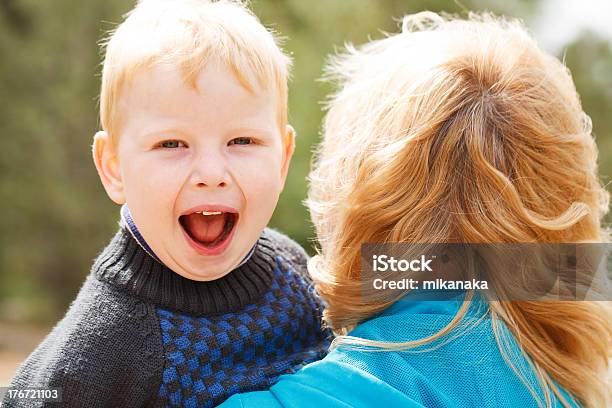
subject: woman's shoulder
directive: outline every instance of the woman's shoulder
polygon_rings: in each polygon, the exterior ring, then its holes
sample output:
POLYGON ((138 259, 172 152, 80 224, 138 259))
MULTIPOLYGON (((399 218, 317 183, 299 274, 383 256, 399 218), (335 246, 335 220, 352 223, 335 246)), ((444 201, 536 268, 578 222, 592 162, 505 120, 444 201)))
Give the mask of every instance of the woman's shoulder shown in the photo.
MULTIPOLYGON (((349 336, 363 338, 383 342, 404 342, 420 340, 435 335, 443 329, 453 321, 464 305, 465 293, 454 292, 443 297, 420 293, 414 296, 405 296, 380 313, 363 322, 350 332, 349 336)), ((484 336, 489 340, 494 340, 488 305, 483 298, 476 296, 465 305, 465 312, 450 336, 458 337, 458 334, 475 336, 480 339, 484 336)))

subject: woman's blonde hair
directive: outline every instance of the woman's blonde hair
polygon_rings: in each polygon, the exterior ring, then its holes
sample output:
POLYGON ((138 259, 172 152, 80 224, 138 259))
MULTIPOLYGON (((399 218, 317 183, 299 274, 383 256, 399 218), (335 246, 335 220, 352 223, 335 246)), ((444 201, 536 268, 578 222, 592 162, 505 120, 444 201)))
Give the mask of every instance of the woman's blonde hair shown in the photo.
MULTIPOLYGON (((327 303, 324 319, 339 335, 395 302, 399 296, 379 291, 365 292, 360 279, 360 244, 374 242, 555 243, 588 241, 609 242, 609 235, 601 226, 601 220, 608 209, 608 195, 597 177, 597 151, 588 117, 583 111, 569 72, 557 59, 541 51, 519 22, 483 15, 472 15, 467 19, 456 19, 427 12, 404 17, 402 32, 357 48, 348 45, 346 53, 331 60, 327 76, 339 83, 339 91, 330 99, 324 126, 324 135, 310 177, 309 206, 320 246, 320 254, 308 265, 319 292, 327 303)), ((609 402, 610 392, 604 376, 611 356, 612 314, 609 302, 531 301, 491 301, 489 315, 503 354, 500 321, 510 328, 540 379, 545 398, 537 403, 551 406, 551 390, 567 405, 555 382, 586 406, 601 407, 609 402)), ((405 349, 428 343, 450 332, 460 321, 467 308, 467 299, 454 320, 439 333, 419 341, 391 345, 340 335, 334 344, 357 344, 386 349, 405 349)))

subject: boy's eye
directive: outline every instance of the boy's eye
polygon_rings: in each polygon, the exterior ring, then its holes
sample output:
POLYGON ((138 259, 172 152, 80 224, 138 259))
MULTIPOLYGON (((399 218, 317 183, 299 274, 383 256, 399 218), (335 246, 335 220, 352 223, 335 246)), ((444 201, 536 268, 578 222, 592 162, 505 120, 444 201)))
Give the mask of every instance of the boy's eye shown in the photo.
POLYGON ((162 142, 161 142, 157 145, 160 147, 168 149, 173 149, 181 147, 185 147, 185 145, 182 141, 176 140, 167 140, 162 142))
POLYGON ((248 137, 239 137, 231 140, 228 144, 229 145, 248 145, 253 143, 253 142, 252 138, 248 137))

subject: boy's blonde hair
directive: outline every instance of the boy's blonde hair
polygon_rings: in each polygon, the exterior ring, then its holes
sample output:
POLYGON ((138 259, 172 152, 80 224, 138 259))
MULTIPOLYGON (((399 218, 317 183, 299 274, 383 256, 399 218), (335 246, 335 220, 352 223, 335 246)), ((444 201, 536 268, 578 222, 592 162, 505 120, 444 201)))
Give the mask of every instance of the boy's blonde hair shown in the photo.
POLYGON ((102 128, 107 131, 112 142, 116 143, 121 121, 121 113, 118 109, 118 101, 124 88, 140 70, 150 68, 156 65, 171 65, 179 67, 186 83, 194 87, 197 77, 207 63, 222 63, 233 72, 240 83, 250 91, 262 88, 276 87, 277 95, 279 129, 284 129, 287 122, 287 83, 291 62, 290 58, 281 50, 276 37, 262 25, 254 14, 240 0, 140 0, 135 8, 126 15, 126 20, 101 44, 106 51, 103 68, 100 101, 100 119, 102 128))
MULTIPOLYGON (((339 81, 340 89, 331 99, 324 125, 324 135, 310 179, 309 206, 322 252, 308 267, 327 306, 324 315, 327 323, 340 334, 398 300, 397 292, 366 291, 360 279, 360 244, 382 242, 446 243, 609 242, 608 233, 601 226, 601 219, 608 210, 608 194, 598 180, 596 148, 589 118, 584 114, 568 70, 555 58, 541 52, 520 23, 482 15, 463 20, 442 17, 430 12, 404 17, 402 33, 369 43, 358 49, 348 46, 347 53, 332 60, 329 69, 330 78, 339 81)), ((610 389, 604 378, 612 348, 612 314, 609 302, 529 301, 490 301, 490 317, 503 354, 502 321, 510 328, 538 374, 544 390, 544 401, 537 402, 551 406, 551 390, 567 405, 554 383, 560 384, 582 403, 594 407, 608 406, 610 389)), ((334 344, 366 345, 385 350, 412 349, 447 334, 458 325, 468 306, 467 300, 453 321, 439 333, 420 341, 392 344, 340 336, 334 344)))

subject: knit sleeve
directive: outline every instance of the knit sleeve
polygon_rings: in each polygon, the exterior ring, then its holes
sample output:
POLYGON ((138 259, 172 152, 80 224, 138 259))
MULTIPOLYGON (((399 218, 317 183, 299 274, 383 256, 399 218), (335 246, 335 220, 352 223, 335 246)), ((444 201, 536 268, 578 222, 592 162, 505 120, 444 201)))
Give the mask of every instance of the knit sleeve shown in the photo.
MULTIPOLYGON (((49 387, 60 388, 61 402, 56 406, 67 407, 136 407, 151 406, 155 400, 161 379, 162 365, 161 334, 158 327, 153 306, 139 301, 113 289, 90 276, 64 317, 20 367, 10 385, 11 388, 49 387)), ((1 406, 6 408, 29 406, 55 406, 55 404, 9 400, 6 395, 1 406)))

